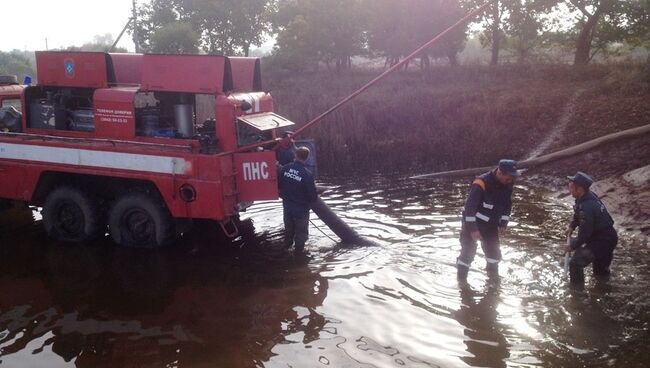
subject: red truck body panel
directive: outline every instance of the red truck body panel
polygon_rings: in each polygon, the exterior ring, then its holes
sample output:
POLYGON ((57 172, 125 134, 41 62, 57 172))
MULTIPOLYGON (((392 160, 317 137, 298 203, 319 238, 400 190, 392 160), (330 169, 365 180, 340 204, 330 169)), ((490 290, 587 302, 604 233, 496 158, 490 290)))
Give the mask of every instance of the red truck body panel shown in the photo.
POLYGON ((86 53, 74 52, 42 52, 36 52, 36 59, 39 84, 43 85, 65 87, 96 88, 106 88, 113 79, 113 72, 106 61, 110 60, 107 54, 98 52, 90 52, 86 53))
POLYGON ((111 53, 110 56, 112 60, 115 77, 115 82, 120 85, 139 85, 142 80, 143 62, 144 54, 111 53))
POLYGON ((142 91, 166 91, 209 94, 216 94, 232 90, 232 79, 230 71, 230 65, 228 59, 222 56, 194 55, 155 55, 145 54, 143 60, 142 91))
POLYGON ((133 139, 135 136, 135 119, 134 102, 137 88, 115 88, 111 89, 99 89, 94 92, 94 103, 95 129, 96 135, 104 138, 125 139, 133 139))
POLYGON ((241 57, 229 57, 231 67, 233 82, 233 91, 238 92, 258 92, 262 91, 261 69, 259 58, 241 57))

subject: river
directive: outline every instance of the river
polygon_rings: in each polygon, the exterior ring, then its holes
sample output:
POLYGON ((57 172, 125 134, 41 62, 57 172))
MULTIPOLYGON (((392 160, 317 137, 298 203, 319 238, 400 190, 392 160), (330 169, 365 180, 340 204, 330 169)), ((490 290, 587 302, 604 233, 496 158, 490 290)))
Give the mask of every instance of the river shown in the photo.
POLYGON ((580 367, 609 366, 642 367, 650 365, 647 353, 650 343, 649 250, 623 235, 615 254, 610 281, 595 281, 588 270, 585 288, 569 287, 561 266, 561 235, 572 212, 567 198, 560 199, 528 182, 515 187, 513 222, 508 236, 502 240, 503 259, 499 278, 488 278, 483 270, 485 261, 480 250, 466 283, 457 281, 454 261, 459 249, 460 213, 468 183, 422 182, 380 175, 352 179, 324 178, 321 183, 329 188, 321 196, 350 226, 379 245, 360 247, 337 245, 331 232, 315 216, 310 227, 309 257, 296 256, 282 247, 281 203, 275 202, 256 203, 243 217, 242 236, 229 243, 209 224, 201 224, 174 246, 157 251, 123 249, 104 239, 85 246, 58 244, 47 239, 37 213, 26 211, 4 217, 0 225, 0 366, 5 367, 502 367, 580 367))

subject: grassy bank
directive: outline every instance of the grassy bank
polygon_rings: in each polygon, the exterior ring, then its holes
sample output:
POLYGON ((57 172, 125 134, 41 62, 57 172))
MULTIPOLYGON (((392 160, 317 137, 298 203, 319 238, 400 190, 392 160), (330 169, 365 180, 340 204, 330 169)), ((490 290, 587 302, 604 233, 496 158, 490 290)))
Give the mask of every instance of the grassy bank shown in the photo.
MULTIPOLYGON (((595 66, 578 70, 569 66, 504 66, 496 68, 475 66, 454 68, 440 66, 427 75, 414 71, 397 73, 358 97, 355 101, 304 134, 317 140, 320 168, 329 172, 343 170, 420 172, 488 165, 503 157, 522 159, 556 126, 565 106, 579 87, 585 90, 576 102, 575 113, 564 136, 549 147, 552 151, 608 133, 650 122, 650 88, 639 81, 640 69, 628 66, 595 66)), ((301 125, 325 110, 378 74, 378 71, 357 71, 337 77, 328 73, 296 75, 282 74, 265 71, 265 87, 273 92, 277 111, 301 125)))

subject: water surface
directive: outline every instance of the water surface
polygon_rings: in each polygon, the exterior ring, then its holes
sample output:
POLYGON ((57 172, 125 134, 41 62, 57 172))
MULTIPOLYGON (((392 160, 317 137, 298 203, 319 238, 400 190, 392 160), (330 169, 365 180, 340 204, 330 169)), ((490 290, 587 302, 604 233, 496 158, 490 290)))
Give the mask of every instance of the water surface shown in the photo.
POLYGON ((459 250, 460 213, 468 183, 436 182, 412 182, 407 179, 376 176, 354 179, 325 178, 322 183, 330 187, 322 196, 356 231, 380 244, 373 247, 342 247, 331 239, 336 237, 315 217, 310 228, 309 257, 297 257, 282 247, 281 203, 275 202, 258 203, 246 213, 241 237, 228 243, 211 224, 203 224, 176 245, 156 252, 119 248, 105 239, 82 247, 49 241, 31 211, 3 215, 0 225, 0 366, 13 367, 392 367, 535 366, 554 367, 605 366, 648 366, 650 311, 648 249, 623 236, 615 255, 612 278, 606 283, 591 279, 589 270, 585 289, 569 288, 560 263, 561 235, 571 212, 569 204, 528 183, 518 184, 515 191, 514 222, 502 245, 503 258, 499 278, 488 278, 483 270, 485 263, 480 250, 466 284, 456 280, 454 260, 459 250))

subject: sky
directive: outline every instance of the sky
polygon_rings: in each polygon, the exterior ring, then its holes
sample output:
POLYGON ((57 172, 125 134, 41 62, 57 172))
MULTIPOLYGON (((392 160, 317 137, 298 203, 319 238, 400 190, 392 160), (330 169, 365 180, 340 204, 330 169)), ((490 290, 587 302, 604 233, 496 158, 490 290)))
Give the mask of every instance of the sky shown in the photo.
MULTIPOLYGON (((109 33, 116 39, 131 15, 132 0, 1 0, 2 12, 2 25, 3 31, 0 40, 0 51, 10 51, 15 49, 32 51, 45 50, 47 37, 47 48, 53 49, 71 46, 80 46, 85 43, 93 41, 94 36, 109 33)), ((134 51, 134 46, 129 34, 125 33, 117 45, 130 51, 134 51)), ((138 6, 147 0, 137 0, 138 6)))

